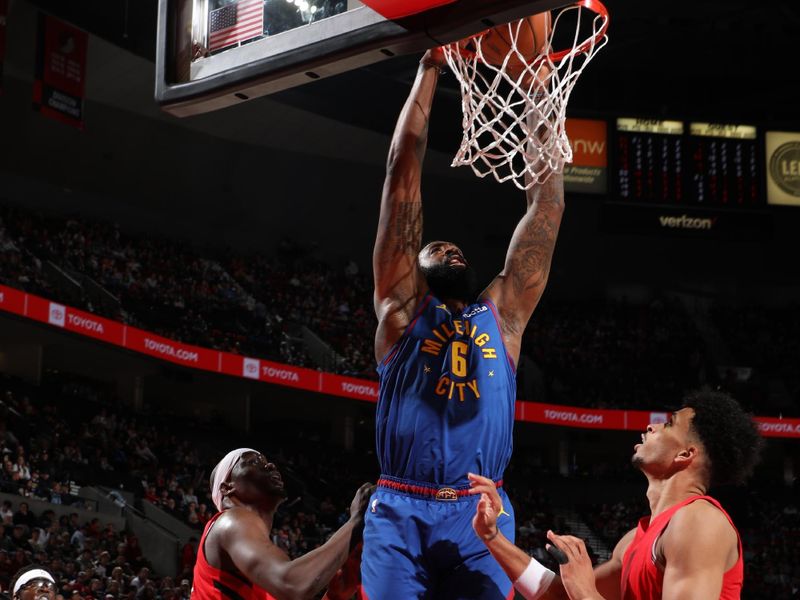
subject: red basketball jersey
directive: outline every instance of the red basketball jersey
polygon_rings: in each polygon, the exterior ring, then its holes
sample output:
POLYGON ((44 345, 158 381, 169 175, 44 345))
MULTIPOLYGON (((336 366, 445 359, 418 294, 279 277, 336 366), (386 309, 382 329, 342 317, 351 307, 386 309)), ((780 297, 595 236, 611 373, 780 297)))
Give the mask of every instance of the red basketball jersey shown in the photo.
POLYGON ((212 526, 222 513, 220 511, 206 525, 200 541, 194 571, 194 578, 191 596, 191 600, 275 600, 266 591, 260 588, 240 574, 233 574, 211 566, 207 561, 205 555, 205 540, 212 526))
POLYGON ((671 507, 650 521, 650 517, 641 518, 634 539, 624 554, 622 565, 621 587, 623 600, 657 600, 662 598, 663 580, 664 573, 656 563, 655 550, 655 543, 676 512, 683 507, 697 500, 704 500, 710 502, 723 513, 737 533, 739 557, 734 566, 724 574, 720 600, 739 600, 743 582, 743 553, 741 539, 730 517, 716 500, 708 496, 697 495, 689 498, 671 507))

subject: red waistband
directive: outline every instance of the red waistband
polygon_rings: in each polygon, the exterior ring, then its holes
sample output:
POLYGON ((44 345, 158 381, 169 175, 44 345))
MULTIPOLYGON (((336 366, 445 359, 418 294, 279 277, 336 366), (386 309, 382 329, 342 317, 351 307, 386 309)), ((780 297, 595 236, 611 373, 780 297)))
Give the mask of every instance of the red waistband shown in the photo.
MULTIPOLYGON (((377 483, 378 488, 385 488, 393 491, 402 493, 427 499, 445 500, 455 500, 469 496, 469 492, 470 488, 463 488, 459 489, 448 486, 442 486, 434 487, 416 483, 407 483, 384 478, 380 478, 377 483)), ((501 488, 503 484, 503 479, 494 482, 497 488, 501 488)))

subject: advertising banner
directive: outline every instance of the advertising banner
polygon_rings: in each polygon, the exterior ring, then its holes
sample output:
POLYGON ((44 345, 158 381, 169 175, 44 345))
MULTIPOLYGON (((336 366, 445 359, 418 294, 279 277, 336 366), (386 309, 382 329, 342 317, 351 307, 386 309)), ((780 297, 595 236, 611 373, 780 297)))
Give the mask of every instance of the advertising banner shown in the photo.
POLYGON ((800 132, 766 132, 767 199, 768 203, 774 205, 783 205, 800 206, 800 132))
MULTIPOLYGON (((69 331, 104 341, 116 345, 122 345, 123 341, 123 330, 124 326, 120 323, 69 307, 59 307, 58 312, 64 316, 63 324, 57 325, 69 331)), ((51 302, 51 307, 56 305, 51 302)))
POLYGON ((133 327, 126 327, 124 345, 127 349, 187 367, 211 371, 218 371, 219 363, 218 351, 203 348, 182 343, 133 327))
POLYGON ((754 417, 757 422, 762 436, 767 437, 800 438, 800 419, 796 419, 761 417, 754 417))
POLYGON ((314 391, 320 391, 320 373, 315 370, 283 364, 264 360, 260 360, 259 380, 264 382, 314 391))
POLYGON ((566 123, 566 130, 573 152, 573 163, 565 165, 564 174, 564 182, 565 190, 569 192, 603 194, 607 192, 608 151, 607 122, 600 120, 577 119, 567 118, 566 123))
POLYGON ((325 373, 322 379, 320 391, 327 394, 357 399, 372 402, 377 402, 378 398, 378 383, 374 381, 365 380, 325 373))
POLYGON ((581 428, 602 429, 627 429, 625 419, 625 410, 587 409, 568 406, 546 404, 530 402, 517 402, 516 420, 552 425, 558 425, 581 428))
MULTIPOLYGON (((162 360, 183 366, 222 374, 368 402, 378 402, 378 382, 344 376, 203 348, 182 343, 4 286, 0 285, 0 311, 28 318, 81 335, 86 336, 162 360)), ((597 409, 519 401, 515 405, 515 417, 517 421, 577 428, 642 431, 650 424, 664 423, 667 419, 667 412, 597 409)), ((800 438, 800 419, 786 419, 767 417, 756 417, 762 435, 767 437, 800 438)))
POLYGON ((0 310, 18 315, 25 315, 25 310, 26 294, 21 291, 3 286, 0 286, 0 310))
POLYGON ((88 41, 87 33, 49 16, 40 14, 38 26, 36 64, 33 92, 33 107, 45 116, 82 129, 84 124, 83 103, 85 88, 88 41))

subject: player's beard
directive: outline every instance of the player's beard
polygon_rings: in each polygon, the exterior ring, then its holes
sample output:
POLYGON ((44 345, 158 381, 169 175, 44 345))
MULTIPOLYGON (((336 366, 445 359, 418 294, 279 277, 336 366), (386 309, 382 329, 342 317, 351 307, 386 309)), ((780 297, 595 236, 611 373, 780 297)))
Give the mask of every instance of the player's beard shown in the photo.
POLYGON ((438 264, 431 267, 422 268, 422 272, 425 277, 429 287, 434 296, 441 300, 453 299, 469 303, 475 300, 477 293, 477 275, 471 267, 457 267, 446 264, 438 264))

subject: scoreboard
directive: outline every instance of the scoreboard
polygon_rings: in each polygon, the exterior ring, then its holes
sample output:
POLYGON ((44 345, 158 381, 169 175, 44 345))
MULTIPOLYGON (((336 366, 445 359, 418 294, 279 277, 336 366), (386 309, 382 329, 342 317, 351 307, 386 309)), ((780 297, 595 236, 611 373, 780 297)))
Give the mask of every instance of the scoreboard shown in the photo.
POLYGON ((617 188, 620 198, 625 201, 656 203, 682 203, 684 198, 683 179, 683 140, 684 126, 682 122, 644 119, 617 118, 616 138, 617 188))
POLYGON ((688 129, 682 121, 627 118, 620 118, 616 121, 615 144, 615 162, 616 192, 619 200, 633 203, 706 207, 729 207, 754 208, 765 203, 763 197, 759 194, 760 176, 757 157, 757 132, 755 127, 746 125, 703 123, 689 123, 688 129))
POLYGON ((689 177, 691 182, 692 196, 697 204, 703 205, 747 207, 759 205, 759 179, 756 141, 757 135, 755 127, 743 125, 726 125, 707 123, 690 123, 689 147, 687 152, 690 165, 689 177))

